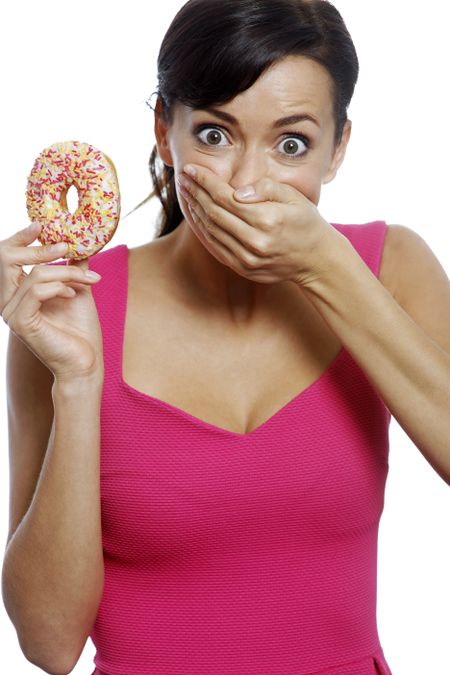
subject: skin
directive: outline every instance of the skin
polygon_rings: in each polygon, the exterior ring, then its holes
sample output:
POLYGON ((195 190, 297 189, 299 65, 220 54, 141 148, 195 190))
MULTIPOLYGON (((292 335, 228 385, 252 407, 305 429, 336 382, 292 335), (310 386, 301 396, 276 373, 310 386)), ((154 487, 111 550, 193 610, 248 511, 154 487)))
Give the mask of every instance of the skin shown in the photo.
MULTIPOLYGON (((271 66, 252 86, 225 105, 215 107, 234 116, 239 124, 231 124, 208 112, 196 111, 178 102, 174 106, 172 124, 167 124, 160 113, 161 105, 157 102, 155 120, 155 135, 159 154, 164 163, 175 168, 175 180, 183 171, 183 167, 189 163, 207 168, 235 189, 254 183, 265 176, 295 188, 317 206, 320 199, 322 185, 332 181, 344 159, 351 132, 351 121, 347 120, 339 146, 334 144, 335 123, 333 115, 332 82, 327 70, 312 59, 298 55, 287 57, 271 66), (273 129, 274 120, 297 113, 309 113, 319 124, 306 120, 285 127, 273 129), (288 135, 294 131, 305 135, 310 141, 309 149, 301 140, 288 135), (197 124, 209 124, 196 137, 194 131, 197 124), (198 138, 208 144, 202 146, 198 138)), ((177 285, 181 284, 192 299, 223 313, 231 321, 250 322, 273 294, 275 286, 249 280, 223 264, 208 251, 195 232, 187 203, 176 182, 179 202, 184 218, 176 230, 162 239, 167 241, 166 255, 170 256, 170 265, 177 285)))

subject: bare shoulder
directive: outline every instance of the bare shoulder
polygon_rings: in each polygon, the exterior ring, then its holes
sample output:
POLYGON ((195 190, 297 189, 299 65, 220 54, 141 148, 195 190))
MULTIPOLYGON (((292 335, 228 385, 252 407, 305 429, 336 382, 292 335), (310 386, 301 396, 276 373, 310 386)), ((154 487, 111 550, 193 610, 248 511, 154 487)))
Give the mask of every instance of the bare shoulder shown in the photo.
POLYGON ((408 304, 412 303, 416 294, 417 286, 422 286, 425 281, 424 277, 430 275, 432 281, 438 279, 442 282, 448 281, 445 271, 433 251, 424 239, 415 231, 408 227, 398 224, 390 224, 387 228, 379 275, 380 282, 388 289, 398 302, 408 304))
POLYGON ((385 237, 379 273, 379 280, 397 301, 399 300, 398 294, 399 276, 398 266, 402 258, 400 253, 405 242, 409 237, 409 233, 413 231, 403 225, 387 225, 387 229, 385 237))
POLYGON ((437 256, 421 235, 404 225, 388 225, 380 270, 379 280, 402 307, 428 335, 450 354, 450 279, 437 256))

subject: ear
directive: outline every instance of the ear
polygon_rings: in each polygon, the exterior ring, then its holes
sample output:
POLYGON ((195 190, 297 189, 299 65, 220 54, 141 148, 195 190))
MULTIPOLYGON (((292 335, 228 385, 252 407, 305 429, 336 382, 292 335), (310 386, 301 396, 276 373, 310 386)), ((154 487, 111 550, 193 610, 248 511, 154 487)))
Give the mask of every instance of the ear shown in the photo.
POLYGON ((168 141, 169 127, 168 123, 164 120, 162 102, 160 98, 158 97, 155 108, 155 115, 154 132, 159 156, 164 163, 169 166, 173 166, 174 165, 168 141))
POLYGON ((325 176, 322 181, 322 184, 326 184, 332 181, 336 177, 337 172, 344 160, 347 147, 350 139, 352 126, 351 120, 347 120, 344 127, 341 140, 338 146, 336 147, 331 164, 325 176))

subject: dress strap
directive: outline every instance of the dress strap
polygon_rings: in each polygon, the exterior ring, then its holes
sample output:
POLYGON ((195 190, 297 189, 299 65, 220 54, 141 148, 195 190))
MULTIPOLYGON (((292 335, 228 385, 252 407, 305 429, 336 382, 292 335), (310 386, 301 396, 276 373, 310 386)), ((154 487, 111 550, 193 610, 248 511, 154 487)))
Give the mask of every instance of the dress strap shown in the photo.
POLYGON ((378 220, 362 224, 339 224, 331 223, 337 230, 347 237, 355 249, 375 276, 379 278, 382 256, 386 234, 388 227, 385 221, 378 220))
MULTIPOLYGON (((386 235, 388 230, 388 226, 385 221, 378 220, 369 222, 364 224, 337 224, 331 223, 337 230, 347 237, 361 258, 377 279, 379 279, 380 270, 386 235)), ((384 432, 386 436, 385 442, 388 449, 388 429, 392 416, 389 409, 377 391, 369 381, 366 376, 354 360, 352 360, 355 370, 366 381, 376 395, 381 410, 385 420, 384 432)))
POLYGON ((119 245, 110 249, 101 251, 89 259, 89 268, 102 275, 102 279, 91 287, 96 305, 103 336, 104 369, 105 373, 105 385, 112 385, 117 380, 117 376, 122 373, 122 353, 128 291, 128 247, 124 245, 119 245))

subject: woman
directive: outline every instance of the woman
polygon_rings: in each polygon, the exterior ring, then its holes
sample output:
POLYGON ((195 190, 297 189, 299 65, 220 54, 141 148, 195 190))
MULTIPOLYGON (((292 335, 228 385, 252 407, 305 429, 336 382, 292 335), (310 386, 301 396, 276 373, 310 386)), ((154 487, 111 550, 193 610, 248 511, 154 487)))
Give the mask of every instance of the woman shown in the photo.
POLYGON ((329 224, 317 209, 322 185, 332 181, 343 161, 352 126, 346 115, 358 75, 358 59, 341 15, 323 0, 189 0, 176 15, 160 47, 151 174, 163 208, 159 237, 140 247, 115 246, 92 257, 88 266, 103 276, 98 284, 83 277, 88 263, 36 265, 28 276, 20 273, 23 265, 54 260, 59 254, 31 244, 37 233, 22 231, 2 243, 2 316, 12 330, 7 362, 12 463, 10 530, 4 564, 4 600, 27 658, 48 672, 66 673, 74 667, 90 634, 97 648, 95 674, 137 675, 183 673, 370 675, 391 673, 378 637, 376 622, 377 535, 388 468, 388 428, 392 413, 443 479, 450 484, 447 405, 450 368, 450 285, 444 271, 420 238, 407 228, 376 221, 358 225, 329 224), (197 171, 188 181, 188 164, 197 171), (249 197, 237 190, 251 186, 249 197))

